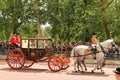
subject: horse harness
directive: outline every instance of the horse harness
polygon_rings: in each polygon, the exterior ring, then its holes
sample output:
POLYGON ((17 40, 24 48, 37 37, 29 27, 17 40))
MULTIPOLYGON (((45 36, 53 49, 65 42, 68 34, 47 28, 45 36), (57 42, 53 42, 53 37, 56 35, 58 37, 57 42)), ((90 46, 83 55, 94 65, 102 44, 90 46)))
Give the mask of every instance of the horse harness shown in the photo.
MULTIPOLYGON (((94 55, 95 55, 100 52, 104 52, 102 53, 106 54, 106 52, 101 44, 99 44, 102 51, 97 51, 95 47, 94 49, 95 51, 94 55)), ((89 55, 93 55, 93 53, 92 49, 89 51, 92 51, 92 53, 87 54, 83 55, 80 55, 76 56, 75 53, 75 48, 77 47, 74 47, 74 56, 70 56, 73 57, 81 57, 89 55)))

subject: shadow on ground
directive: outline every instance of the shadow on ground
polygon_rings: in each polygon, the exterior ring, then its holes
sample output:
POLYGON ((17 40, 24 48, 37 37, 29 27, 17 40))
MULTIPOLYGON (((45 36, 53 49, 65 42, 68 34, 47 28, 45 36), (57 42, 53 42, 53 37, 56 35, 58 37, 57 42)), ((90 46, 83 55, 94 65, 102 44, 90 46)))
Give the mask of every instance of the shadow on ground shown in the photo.
POLYGON ((111 75, 109 74, 105 74, 104 72, 104 74, 100 72, 93 72, 95 73, 89 72, 77 72, 71 71, 73 72, 67 72, 67 75, 73 75, 86 76, 96 76, 103 77, 107 77, 111 75))
POLYGON ((60 74, 67 71, 63 70, 62 70, 58 72, 54 72, 49 70, 50 69, 41 69, 29 68, 24 68, 17 70, 9 68, 3 68, 1 69, 0 70, 2 71, 15 72, 30 73, 43 73, 41 72, 48 73, 55 73, 60 74))
POLYGON ((17 70, 16 70, 9 68, 4 68, 0 69, 0 70, 12 72, 17 72, 30 73, 37 73, 46 72, 47 71, 48 72, 50 70, 46 69, 41 69, 29 68, 25 68, 17 70))
MULTIPOLYGON (((107 73, 103 74, 100 72, 90 73, 92 72, 78 72, 70 71, 70 72, 67 70, 62 70, 58 72, 53 72, 48 69, 43 69, 29 68, 24 68, 17 70, 16 70, 9 68, 1 68, 0 70, 3 71, 12 72, 25 73, 45 73, 58 74, 63 74, 77 76, 75 75, 87 77, 88 76, 94 76, 103 77, 107 77, 111 75, 109 74, 105 74, 107 73)), ((120 79, 116 79, 119 80, 120 80, 120 79)))

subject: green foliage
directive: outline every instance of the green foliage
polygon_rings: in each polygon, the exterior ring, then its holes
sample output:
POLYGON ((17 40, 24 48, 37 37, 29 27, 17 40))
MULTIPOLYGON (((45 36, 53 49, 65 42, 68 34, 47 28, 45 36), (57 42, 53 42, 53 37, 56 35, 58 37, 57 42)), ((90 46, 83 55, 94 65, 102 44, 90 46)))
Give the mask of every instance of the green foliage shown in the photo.
POLYGON ((42 29, 43 37, 46 38, 51 38, 52 32, 51 34, 52 27, 50 26, 46 26, 46 27, 42 29))
POLYGON ((86 37, 88 37, 90 42, 90 39, 93 32, 96 32, 100 41, 106 40, 107 39, 106 35, 105 26, 103 22, 103 17, 105 17, 105 18, 108 23, 108 30, 110 27, 110 33, 112 38, 119 40, 119 31, 117 31, 119 27, 119 20, 120 22, 118 6, 120 6, 120 1, 117 0, 117 3, 109 1, 111 0, 107 0, 103 3, 105 3, 104 6, 106 6, 106 13, 102 13, 102 8, 100 0, 75 0, 77 1, 69 0, 59 0, 57 1, 49 2, 47 8, 48 6, 48 11, 53 13, 49 13, 49 22, 52 26, 52 37, 57 40, 55 41, 70 42, 74 41, 76 42, 81 41, 79 40, 85 41, 86 37), (85 31, 88 30, 88 32, 85 31), (108 4, 111 3, 110 5, 108 4), (117 24, 116 22, 117 20, 117 24), (113 26, 114 24, 114 28, 113 26))
POLYGON ((103 19, 104 17, 107 22, 107 27, 110 31, 110 36, 116 40, 117 41, 119 41, 120 37, 120 12, 120 1, 118 0, 104 0, 104 5, 101 5, 101 0, 0 0, 0 32, 0 37, 2 41, 4 40, 8 40, 10 37, 13 31, 18 31, 21 35, 23 37, 35 37, 38 32, 39 32, 37 26, 47 23, 48 23, 52 26, 49 26, 43 29, 42 30, 43 37, 52 37, 55 41, 67 43, 72 42, 86 41, 86 38, 89 42, 90 41, 92 33, 95 32, 96 32, 99 40, 102 41, 107 39, 105 27, 106 26, 103 21, 103 19), (103 14, 102 10, 104 6, 105 7, 105 11, 103 14))
POLYGON ((35 26, 37 25, 34 23, 24 23, 26 24, 22 24, 19 28, 18 30, 20 35, 24 38, 26 37, 27 39, 27 37, 34 38, 35 37, 37 32, 37 28, 35 26))
MULTIPOLYGON (((10 35, 14 32, 18 32, 24 37, 35 37, 35 36, 38 32, 37 27, 36 29, 37 23, 41 24, 45 24, 46 22, 46 21, 44 4, 46 4, 42 1, 41 3, 41 0, 35 1, 37 0, 1 0, 0 3, 0 23, 1 23, 0 25, 1 29, 0 27, 1 34, 2 32, 5 36, 3 37, 6 37, 2 39, 6 40, 7 38, 7 40, 12 36, 10 35)), ((1 38, 4 36, 0 36, 1 38)))

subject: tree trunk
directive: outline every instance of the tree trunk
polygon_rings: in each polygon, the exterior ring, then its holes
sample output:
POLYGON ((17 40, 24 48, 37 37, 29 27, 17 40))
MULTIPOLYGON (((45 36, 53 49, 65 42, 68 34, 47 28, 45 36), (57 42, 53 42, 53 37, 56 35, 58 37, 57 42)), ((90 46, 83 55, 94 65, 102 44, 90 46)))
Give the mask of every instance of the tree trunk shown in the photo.
POLYGON ((108 39, 112 38, 110 36, 110 30, 109 25, 106 19, 103 18, 104 28, 106 33, 107 39, 108 39))
MULTIPOLYGON (((103 16, 103 21, 104 27, 106 34, 107 39, 110 39, 110 30, 108 22, 105 16, 103 16)), ((104 1, 106 0, 100 0, 101 2, 101 10, 103 14, 107 11, 106 10, 107 7, 105 7, 104 3, 105 5, 104 1)))
POLYGON ((40 24, 40 16, 39 11, 39 7, 40 6, 36 5, 35 10, 36 10, 37 20, 37 30, 38 28, 37 32, 38 32, 36 36, 36 38, 42 38, 42 32, 40 24))
POLYGON ((13 33, 14 32, 18 33, 17 32, 18 27, 22 24, 22 20, 20 23, 14 23, 13 29, 13 33))
POLYGON ((91 41, 89 35, 89 30, 87 28, 85 31, 86 36, 85 37, 85 42, 90 42, 91 41))
POLYGON ((38 31, 37 38, 42 38, 42 32, 39 20, 37 22, 37 27, 38 31))
POLYGON ((15 26, 14 25, 13 32, 17 33, 17 27, 15 26))

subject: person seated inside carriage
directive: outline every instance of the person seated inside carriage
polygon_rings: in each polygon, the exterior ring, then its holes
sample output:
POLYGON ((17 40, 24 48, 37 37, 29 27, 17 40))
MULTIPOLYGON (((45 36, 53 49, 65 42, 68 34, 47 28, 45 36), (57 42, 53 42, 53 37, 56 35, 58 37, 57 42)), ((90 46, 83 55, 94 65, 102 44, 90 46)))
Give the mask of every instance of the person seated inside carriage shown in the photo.
POLYGON ((20 46, 20 38, 18 33, 14 32, 13 33, 13 34, 10 40, 10 44, 15 46, 16 48, 20 46))

